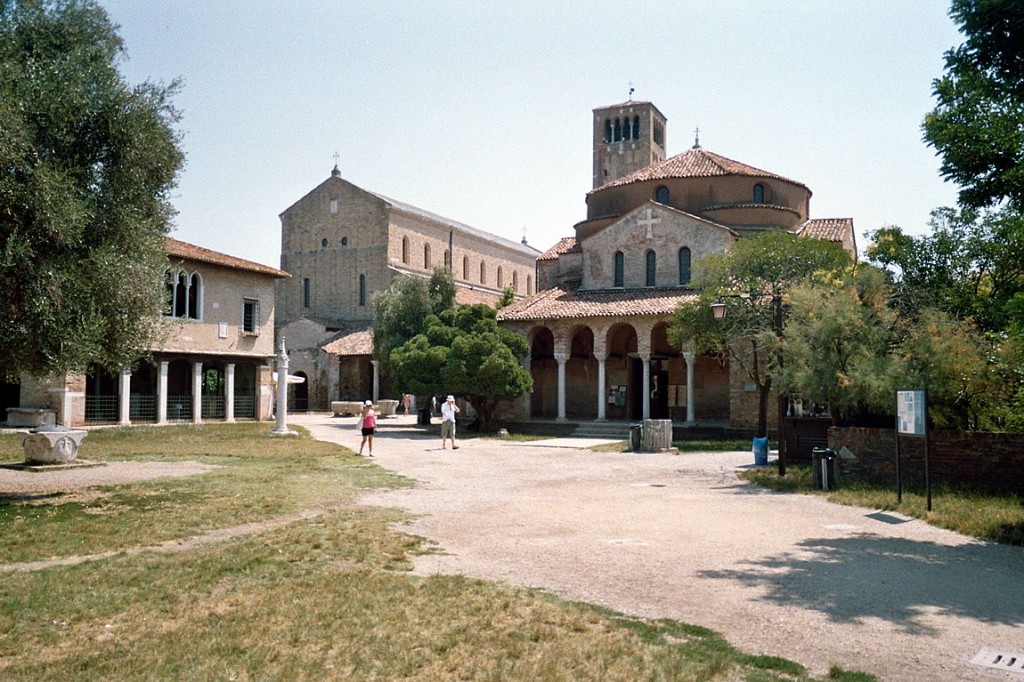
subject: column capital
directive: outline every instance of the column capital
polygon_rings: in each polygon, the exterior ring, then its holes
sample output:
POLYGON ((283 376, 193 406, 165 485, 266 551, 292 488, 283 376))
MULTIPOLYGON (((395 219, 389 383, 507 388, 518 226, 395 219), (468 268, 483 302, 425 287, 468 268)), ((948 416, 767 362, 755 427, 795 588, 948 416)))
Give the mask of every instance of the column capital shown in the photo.
POLYGON ((553 354, 556 361, 560 364, 566 363, 571 356, 569 352, 556 352, 553 354))

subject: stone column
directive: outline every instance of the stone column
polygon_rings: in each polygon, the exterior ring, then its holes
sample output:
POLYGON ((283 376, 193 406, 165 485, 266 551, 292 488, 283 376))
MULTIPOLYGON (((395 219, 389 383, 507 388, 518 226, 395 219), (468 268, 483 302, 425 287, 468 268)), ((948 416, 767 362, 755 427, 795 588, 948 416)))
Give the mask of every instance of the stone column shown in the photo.
POLYGON ((371 363, 373 370, 372 401, 376 404, 379 398, 379 385, 380 381, 379 368, 379 361, 375 360, 371 360, 371 363))
POLYGON ((202 387, 203 363, 197 360, 193 365, 192 400, 192 422, 197 425, 202 423, 202 387))
POLYGON ((596 356, 598 363, 598 393, 597 398, 598 402, 597 411, 597 421, 606 421, 607 392, 606 379, 606 366, 607 354, 600 356, 596 356))
POLYGON ((131 371, 128 367, 122 369, 120 374, 119 389, 119 425, 126 426, 130 424, 130 387, 131 371))
POLYGON ((159 364, 159 370, 157 382, 157 424, 167 424, 167 401, 169 361, 161 361, 159 364))
POLYGON ((556 352, 554 356, 558 364, 558 412, 557 421, 566 421, 566 364, 569 358, 569 354, 562 352, 556 352))
POLYGON ((235 363, 227 363, 225 370, 225 421, 232 424, 235 420, 234 415, 234 393, 235 367, 235 363))
POLYGON ((650 419, 650 354, 644 354, 639 356, 642 362, 642 408, 642 419, 646 420, 650 419))
POLYGON ((683 356, 685 360, 687 368, 687 379, 686 396, 687 400, 686 415, 686 424, 691 425, 695 424, 695 408, 694 401, 695 379, 695 356, 693 352, 684 352, 683 356))

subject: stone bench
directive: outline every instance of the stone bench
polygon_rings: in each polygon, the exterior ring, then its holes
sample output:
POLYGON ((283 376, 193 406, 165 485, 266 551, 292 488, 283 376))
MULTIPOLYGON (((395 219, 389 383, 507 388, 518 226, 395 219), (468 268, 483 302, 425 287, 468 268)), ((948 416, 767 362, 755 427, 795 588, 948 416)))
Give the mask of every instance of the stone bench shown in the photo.
POLYGON ((335 417, 344 416, 352 416, 360 414, 364 403, 359 401, 331 401, 331 411, 335 417))
POLYGON ((7 425, 10 427, 30 427, 51 426, 55 424, 55 419, 56 411, 48 408, 14 407, 9 407, 7 410, 7 425))

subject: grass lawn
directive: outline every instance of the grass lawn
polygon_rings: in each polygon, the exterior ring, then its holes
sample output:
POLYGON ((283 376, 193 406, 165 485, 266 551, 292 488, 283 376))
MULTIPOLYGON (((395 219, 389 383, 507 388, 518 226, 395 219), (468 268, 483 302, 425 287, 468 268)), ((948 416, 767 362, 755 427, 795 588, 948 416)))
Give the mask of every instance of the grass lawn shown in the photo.
POLYGON ((743 479, 777 491, 822 495, 835 502, 847 505, 887 511, 894 511, 923 520, 930 524, 982 539, 1013 545, 1024 546, 1024 498, 1013 495, 1001 495, 961 490, 945 486, 932 486, 932 510, 928 512, 926 492, 922 489, 904 486, 902 502, 898 504, 895 483, 884 483, 841 478, 838 489, 827 492, 814 489, 810 466, 789 465, 785 477, 779 477, 777 467, 761 467, 744 471, 740 475, 743 479))
MULTIPOLYGON (((745 655, 710 630, 671 621, 645 621, 532 591, 456 576, 419 577, 408 573, 413 555, 434 550, 426 540, 399 531, 404 517, 395 510, 355 506, 362 490, 410 484, 342 447, 313 440, 304 432, 297 438, 270 437, 267 423, 94 430, 84 443, 79 457, 91 460, 194 460, 218 467, 202 475, 39 495, 0 495, 0 574, 0 678, 7 682, 49 680, 334 680, 747 680, 757 682, 812 679, 800 665, 777 657, 745 655), (277 519, 312 508, 314 515, 196 546, 174 543, 209 531, 277 519), (83 563, 10 571, 11 563, 112 552, 83 563), (171 541, 171 551, 135 551, 171 541)), ((0 462, 19 462, 23 458, 15 435, 0 435, 0 462)), ((827 679, 854 681, 874 678, 836 668, 827 679)))

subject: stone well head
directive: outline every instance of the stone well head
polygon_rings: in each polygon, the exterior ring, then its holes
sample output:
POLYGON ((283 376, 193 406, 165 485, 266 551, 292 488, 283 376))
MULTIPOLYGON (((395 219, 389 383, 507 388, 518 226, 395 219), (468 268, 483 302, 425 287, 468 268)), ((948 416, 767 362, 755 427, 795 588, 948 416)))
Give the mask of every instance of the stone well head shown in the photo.
POLYGON ((64 464, 72 462, 76 459, 78 450, 88 431, 83 430, 72 430, 60 425, 46 425, 29 431, 20 432, 21 440, 24 451, 26 464, 64 464))

